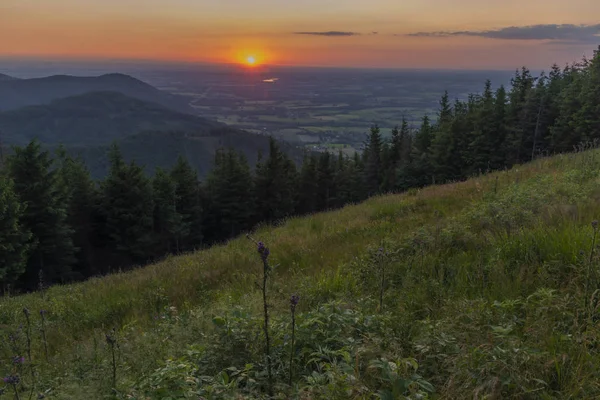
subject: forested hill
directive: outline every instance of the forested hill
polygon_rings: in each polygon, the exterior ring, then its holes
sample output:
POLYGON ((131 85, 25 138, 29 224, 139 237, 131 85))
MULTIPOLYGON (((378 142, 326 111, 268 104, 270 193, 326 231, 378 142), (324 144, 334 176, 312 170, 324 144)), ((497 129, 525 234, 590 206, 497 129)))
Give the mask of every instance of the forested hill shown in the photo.
POLYGON ((137 99, 157 103, 176 111, 192 113, 193 111, 185 97, 171 94, 160 90, 148 84, 128 75, 115 73, 92 77, 84 77, 60 75, 39 78, 7 80, 0 79, 0 111, 4 111, 32 105, 46 104, 56 99, 97 91, 116 91, 137 99))
POLYGON ((7 81, 12 81, 18 79, 11 76, 0 73, 0 82, 7 81))
MULTIPOLYGON (((136 99, 117 92, 92 92, 55 100, 48 104, 24 107, 16 110, 0 112, 0 130, 2 142, 9 153, 12 145, 25 145, 35 138, 46 148, 54 150, 61 144, 70 155, 82 157, 95 180, 105 177, 109 169, 109 146, 115 141, 121 149, 125 160, 134 161, 143 166, 147 174, 152 174, 156 167, 169 168, 175 164, 179 156, 184 156, 201 177, 205 177, 213 163, 214 153, 218 148, 231 147, 244 154, 252 166, 256 162, 258 153, 268 151, 269 141, 267 137, 242 131, 211 120, 171 110, 158 104, 136 99)), ((300 153, 291 146, 283 145, 285 149, 295 161, 299 161, 300 153)))
POLYGON ((208 136, 212 129, 223 127, 222 124, 195 116, 174 111, 161 105, 127 96, 119 92, 89 92, 80 95, 54 100, 48 104, 25 107, 10 111, 0 112, 0 129, 4 143, 10 144, 23 145, 34 139, 46 144, 55 144, 87 146, 104 145, 144 131, 178 131, 188 133, 193 133, 197 136, 208 136))

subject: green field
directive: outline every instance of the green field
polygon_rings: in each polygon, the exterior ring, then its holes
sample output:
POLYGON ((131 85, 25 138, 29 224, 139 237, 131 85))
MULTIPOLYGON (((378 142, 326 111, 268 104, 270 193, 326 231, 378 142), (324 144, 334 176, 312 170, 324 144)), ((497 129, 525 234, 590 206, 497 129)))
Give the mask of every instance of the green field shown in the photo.
MULTIPOLYGON (((251 235, 269 245, 272 270, 268 292, 271 313, 270 330, 275 398, 285 399, 419 399, 591 399, 600 397, 600 291, 597 218, 600 214, 600 150, 548 158, 464 182, 415 190, 404 194, 381 196, 337 211, 288 220, 278 228, 263 226, 251 235), (290 295, 295 292, 301 297, 296 316, 295 347, 291 354, 290 295), (290 357, 293 362, 291 385, 288 377, 290 357)), ((4 339, 11 332, 18 339, 2 341, 2 373, 19 372, 22 384, 15 386, 22 399, 39 392, 56 399, 267 399, 261 292, 256 288, 263 266, 254 244, 244 236, 212 249, 166 259, 145 268, 0 301, 0 327, 4 339), (27 347, 24 306, 31 312, 31 360, 14 366, 11 359, 24 354, 27 347), (113 330, 115 357, 104 335, 113 330), (41 331, 47 335, 48 355, 46 359, 41 331), (113 364, 116 368, 116 388, 112 388, 113 364), (40 310, 46 310, 45 325, 41 326, 40 310)), ((5 398, 12 398, 13 387, 7 384, 5 398)))

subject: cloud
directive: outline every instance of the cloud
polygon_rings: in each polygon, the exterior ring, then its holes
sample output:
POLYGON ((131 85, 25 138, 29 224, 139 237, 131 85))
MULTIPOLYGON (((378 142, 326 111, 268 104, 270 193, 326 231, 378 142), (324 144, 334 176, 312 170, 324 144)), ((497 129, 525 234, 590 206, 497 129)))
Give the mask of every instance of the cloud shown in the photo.
POLYGON ((544 40, 574 43, 600 43, 600 24, 590 25, 560 24, 544 24, 518 27, 514 26, 492 30, 478 31, 453 31, 419 32, 401 36, 422 37, 442 37, 471 36, 495 39, 514 40, 544 40))
POLYGON ((325 31, 323 32, 294 32, 294 34, 299 35, 307 35, 322 36, 337 37, 352 36, 356 36, 361 34, 359 33, 354 32, 332 31, 325 31))

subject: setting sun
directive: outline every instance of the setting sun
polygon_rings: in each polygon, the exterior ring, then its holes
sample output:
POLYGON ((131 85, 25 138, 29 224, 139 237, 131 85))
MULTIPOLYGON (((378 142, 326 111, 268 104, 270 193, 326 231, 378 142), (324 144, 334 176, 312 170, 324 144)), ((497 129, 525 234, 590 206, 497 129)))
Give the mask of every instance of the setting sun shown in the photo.
POLYGON ((256 58, 253 56, 248 56, 246 59, 246 63, 250 66, 252 66, 256 65, 256 58))

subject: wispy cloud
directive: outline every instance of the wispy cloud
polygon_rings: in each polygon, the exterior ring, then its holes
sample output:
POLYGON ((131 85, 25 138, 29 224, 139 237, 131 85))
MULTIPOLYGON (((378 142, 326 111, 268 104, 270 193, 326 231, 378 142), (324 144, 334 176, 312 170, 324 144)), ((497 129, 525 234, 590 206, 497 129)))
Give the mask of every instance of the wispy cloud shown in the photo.
POLYGON ((335 31, 313 32, 308 31, 304 31, 302 32, 294 32, 294 34, 299 35, 310 35, 319 36, 338 37, 353 36, 357 36, 361 34, 359 33, 353 32, 335 31))
POLYGON ((600 24, 590 25, 560 24, 542 24, 544 25, 516 26, 506 27, 492 30, 476 31, 444 31, 422 32, 411 33, 403 36, 422 37, 442 37, 471 36, 495 39, 514 40, 544 40, 577 43, 600 43, 600 24))

